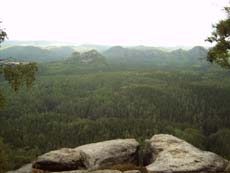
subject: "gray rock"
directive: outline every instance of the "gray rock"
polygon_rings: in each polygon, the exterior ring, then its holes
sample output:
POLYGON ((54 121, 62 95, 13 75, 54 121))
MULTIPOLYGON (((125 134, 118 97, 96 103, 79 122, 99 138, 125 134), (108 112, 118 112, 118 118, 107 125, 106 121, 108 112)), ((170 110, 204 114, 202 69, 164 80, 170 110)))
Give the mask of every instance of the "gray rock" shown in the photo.
POLYGON ((158 135, 154 135, 149 141, 149 147, 152 147, 148 150, 152 152, 152 157, 150 158, 152 163, 146 166, 147 170, 150 172, 199 172, 203 171, 208 172, 223 172, 226 167, 227 161, 221 157, 213 153, 201 150, 186 142, 185 141, 171 135, 163 134, 158 135))
POLYGON ((143 173, 141 171, 137 170, 132 170, 128 171, 124 171, 124 173, 143 173))
POLYGON ((78 150, 82 151, 81 153, 83 157, 84 165, 89 169, 97 169, 97 168, 109 166, 121 164, 137 164, 138 162, 138 155, 139 143, 134 139, 115 139, 117 140, 113 140, 95 143, 85 145, 78 147, 78 150))
POLYGON ((98 170, 94 171, 90 171, 89 173, 123 173, 121 171, 115 170, 98 170))
POLYGON ((61 171, 67 171, 72 170, 85 169, 85 167, 82 160, 81 159, 81 154, 79 150, 67 148, 63 148, 61 149, 52 151, 38 157, 36 161, 33 163, 32 167, 36 169, 50 171, 54 172, 56 171, 60 172, 61 171))
POLYGON ((32 164, 27 164, 25 165, 20 168, 16 170, 7 172, 8 173, 31 173, 32 171, 32 164))
POLYGON ((138 161, 138 155, 139 143, 134 139, 117 139, 113 140, 95 143, 84 145, 73 149, 65 148, 58 150, 52 151, 43 155, 38 157, 38 159, 34 162, 32 167, 36 169, 49 171, 53 172, 58 171, 58 172, 62 171, 79 170, 85 170, 83 169, 93 170, 104 167, 119 164, 127 164, 131 163, 136 164, 138 161))
POLYGON ((55 172, 51 172, 54 173, 90 173, 86 170, 73 170, 71 171, 67 171, 55 172))
POLYGON ((51 172, 54 173, 122 173, 122 172, 115 170, 96 170, 92 171, 82 170, 75 170, 73 171, 69 171, 55 172, 51 172))

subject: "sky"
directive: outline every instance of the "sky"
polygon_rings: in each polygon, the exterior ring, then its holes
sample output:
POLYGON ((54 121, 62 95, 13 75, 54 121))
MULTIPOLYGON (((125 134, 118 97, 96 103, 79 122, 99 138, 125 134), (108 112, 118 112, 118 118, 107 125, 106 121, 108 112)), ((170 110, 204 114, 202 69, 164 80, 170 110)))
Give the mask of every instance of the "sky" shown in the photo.
POLYGON ((154 46, 192 46, 199 45, 206 46, 209 44, 204 41, 212 31, 212 25, 226 16, 222 8, 228 4, 230 0, 0 0, 1 9, 0 12, 0 20, 3 22, 2 25, 6 30, 9 40, 43 40, 69 42, 80 44, 122 45, 127 46, 139 45, 154 46))

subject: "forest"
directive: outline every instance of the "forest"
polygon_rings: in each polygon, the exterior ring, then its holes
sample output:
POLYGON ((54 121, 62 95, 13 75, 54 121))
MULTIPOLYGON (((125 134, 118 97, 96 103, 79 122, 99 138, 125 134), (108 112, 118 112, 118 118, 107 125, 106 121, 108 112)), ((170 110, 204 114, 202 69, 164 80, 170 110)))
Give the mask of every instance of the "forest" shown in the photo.
POLYGON ((83 144, 117 138, 135 138, 142 143, 148 138, 155 134, 162 133, 172 134, 185 140, 202 149, 215 152, 230 160, 230 109, 229 105, 230 99, 230 71, 208 63, 204 58, 207 52, 204 48, 198 47, 188 50, 165 51, 157 49, 131 48, 113 47, 101 52, 94 50, 82 53, 77 52, 71 53, 67 56, 60 59, 44 60, 39 59, 37 64, 38 68, 36 79, 31 88, 21 87, 17 92, 13 92, 6 80, 1 75, 0 84, 7 104, 0 112, 0 162, 5 171, 15 169, 31 161, 37 156, 54 149, 65 147, 75 147, 83 144))

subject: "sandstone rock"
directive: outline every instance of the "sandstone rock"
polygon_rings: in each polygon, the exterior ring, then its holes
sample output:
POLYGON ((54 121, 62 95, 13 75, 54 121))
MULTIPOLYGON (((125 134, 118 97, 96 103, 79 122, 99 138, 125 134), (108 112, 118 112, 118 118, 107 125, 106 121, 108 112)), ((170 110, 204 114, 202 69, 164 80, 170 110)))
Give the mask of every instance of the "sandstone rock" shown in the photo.
POLYGON ((134 139, 115 139, 117 140, 113 140, 95 143, 84 145, 77 148, 78 150, 82 151, 81 153, 83 157, 84 165, 89 169, 96 169, 102 167, 110 166, 120 164, 138 164, 138 155, 139 143, 134 139))
POLYGON ((51 172, 54 173, 90 173, 86 170, 71 170, 73 171, 69 171, 55 172, 51 172))
POLYGON ((124 171, 124 173, 143 173, 141 171, 137 170, 132 170, 128 171, 124 171))
POLYGON ((54 172, 57 171, 81 170, 83 169, 94 170, 103 167, 110 166, 118 164, 126 164, 130 163, 135 164, 138 162, 138 155, 139 143, 134 139, 117 139, 113 140, 95 143, 85 145, 72 149, 65 148, 58 150, 52 151, 43 155, 38 157, 38 158, 33 164, 33 168, 41 170, 45 170, 54 172))
POLYGON ((32 164, 28 164, 26 165, 25 165, 20 168, 16 170, 7 172, 8 173, 31 173, 32 171, 32 164))
POLYGON ((51 172, 54 173, 122 173, 122 172, 115 170, 96 170, 92 171, 84 170, 75 170, 73 171, 69 171, 55 172, 51 172))
POLYGON ((88 64, 99 61, 101 62, 105 62, 105 57, 96 50, 91 50, 86 52, 85 52, 80 55, 80 62, 86 64, 88 64))
POLYGON ((36 169, 50 171, 54 172, 55 171, 65 171, 72 170, 85 169, 85 167, 81 159, 81 154, 79 150, 66 148, 62 148, 62 149, 49 152, 43 155, 39 156, 37 160, 33 163, 32 167, 36 169))
POLYGON ((148 142, 150 147, 149 151, 152 151, 151 163, 146 167, 149 172, 198 172, 202 171, 209 172, 219 172, 224 171, 226 167, 227 161, 221 157, 211 152, 203 151, 180 139, 171 135, 160 134, 158 135, 154 135, 148 142))
POLYGON ((95 171, 91 171, 88 173, 123 173, 121 171, 115 170, 99 170, 95 171))

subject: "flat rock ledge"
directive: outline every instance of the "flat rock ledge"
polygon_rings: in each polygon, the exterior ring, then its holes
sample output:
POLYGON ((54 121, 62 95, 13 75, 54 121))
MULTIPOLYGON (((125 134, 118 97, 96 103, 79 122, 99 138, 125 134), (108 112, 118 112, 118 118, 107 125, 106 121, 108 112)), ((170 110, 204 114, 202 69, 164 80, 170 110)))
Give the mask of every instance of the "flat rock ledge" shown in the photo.
POLYGON ((28 164, 27 164, 18 169, 14 171, 9 171, 6 173, 32 173, 32 163, 28 164))
POLYGON ((183 140, 171 135, 164 134, 154 135, 150 140, 146 140, 146 145, 150 153, 147 154, 150 156, 149 159, 150 164, 146 166, 147 170, 151 173, 180 172, 224 172, 226 168, 227 164, 227 160, 226 160, 214 153, 203 151, 197 148, 183 140))
POLYGON ((36 169, 55 172, 56 171, 61 172, 59 171, 78 170, 94 170, 100 168, 104 168, 115 165, 122 164, 132 164, 137 165, 138 163, 139 143, 134 139, 115 139, 117 140, 112 140, 95 143, 85 145, 75 148, 71 149, 65 148, 58 150, 52 151, 43 155, 39 156, 37 160, 33 162, 32 168, 36 169))

